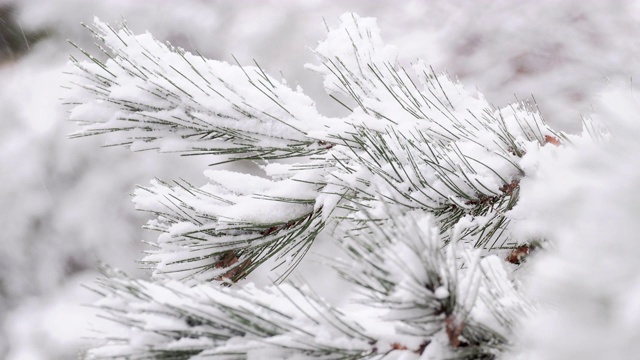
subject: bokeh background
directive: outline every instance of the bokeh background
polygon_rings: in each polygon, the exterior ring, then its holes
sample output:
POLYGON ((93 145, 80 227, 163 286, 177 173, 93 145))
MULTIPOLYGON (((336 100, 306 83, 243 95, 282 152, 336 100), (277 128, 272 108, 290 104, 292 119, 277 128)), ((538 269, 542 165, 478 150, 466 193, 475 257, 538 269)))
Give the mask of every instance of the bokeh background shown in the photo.
POLYGON ((99 262, 104 262, 138 276, 145 276, 135 263, 144 247, 140 240, 156 236, 140 229, 149 217, 135 211, 127 195, 139 184, 146 184, 154 177, 166 179, 182 177, 199 184, 207 160, 146 153, 133 153, 121 148, 99 148, 106 140, 101 138, 66 139, 75 127, 65 119, 64 88, 69 80, 64 74, 70 54, 79 55, 67 39, 92 52, 93 40, 80 22, 92 23, 94 16, 112 24, 125 21, 134 32, 150 31, 157 38, 219 60, 232 61, 232 54, 246 65, 256 59, 270 74, 281 74, 291 85, 299 85, 316 101, 321 112, 333 116, 341 111, 322 90, 320 76, 304 69, 303 65, 314 60, 310 49, 324 37, 325 25, 333 26, 344 11, 377 18, 385 41, 400 48, 401 62, 408 64, 419 58, 459 79, 466 87, 477 88, 497 107, 517 100, 534 99, 546 120, 559 131, 580 132, 582 116, 591 114, 593 101, 610 82, 623 83, 634 88, 634 78, 639 77, 640 7, 636 1, 611 0, 505 1, 331 1, 309 0, 294 1, 120 0, 0 0, 0 358, 16 360, 71 359, 88 346, 87 322, 94 314, 87 306, 95 296, 80 285, 93 282, 99 262))

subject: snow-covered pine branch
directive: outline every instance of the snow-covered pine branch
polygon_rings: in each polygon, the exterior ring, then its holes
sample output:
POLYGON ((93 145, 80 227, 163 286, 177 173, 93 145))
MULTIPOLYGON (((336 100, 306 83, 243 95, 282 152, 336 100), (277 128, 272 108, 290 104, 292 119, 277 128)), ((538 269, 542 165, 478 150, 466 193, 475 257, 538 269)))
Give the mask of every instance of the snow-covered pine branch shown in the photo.
POLYGON ((318 123, 321 116, 316 112, 311 99, 265 74, 260 67, 242 67, 204 58, 158 42, 150 34, 134 35, 125 25, 118 31, 96 19, 92 27, 86 26, 99 42, 97 46, 108 59, 105 63, 81 49, 90 61, 79 61, 72 57, 75 67, 74 90, 68 97, 68 102, 76 104, 69 117, 82 125, 82 129, 71 136, 76 137, 119 131, 123 136, 119 145, 126 145, 135 150, 155 149, 188 154, 230 154, 233 159, 274 159, 318 153, 322 148, 306 135, 306 127, 318 123))
POLYGON ((479 93, 469 93, 445 74, 437 75, 421 61, 412 67, 412 75, 397 63, 395 49, 383 44, 374 20, 347 14, 316 50, 320 63, 308 66, 325 75, 325 88, 353 112, 343 119, 330 119, 319 115, 312 101, 299 90, 294 91, 266 74, 258 67, 243 67, 205 59, 156 41, 148 34, 135 36, 125 26, 119 31, 99 22, 91 28, 108 58, 104 63, 85 52, 91 61, 74 61, 74 86, 68 100, 75 105, 70 116, 83 127, 75 136, 115 132, 120 140, 114 143, 128 145, 134 150, 156 149, 187 154, 212 154, 228 156, 227 160, 252 159, 261 163, 270 179, 218 171, 208 171, 209 184, 199 187, 180 181, 172 185, 159 181, 136 192, 137 207, 159 215, 148 227, 164 232, 145 261, 156 267, 156 274, 183 280, 241 279, 265 261, 275 256, 287 264, 284 276, 298 263, 320 231, 337 218, 344 229, 358 231, 362 221, 388 219, 385 208, 389 203, 407 210, 421 210, 435 214, 447 242, 448 230, 458 226, 462 240, 487 250, 511 248, 529 241, 511 236, 508 212, 517 201, 520 178, 526 175, 519 164, 526 159, 528 149, 559 142, 559 137, 545 125, 539 115, 521 103, 502 109, 493 109, 479 93), (296 156, 296 165, 287 165, 265 161, 296 156))
POLYGON ((317 189, 311 182, 303 182, 302 176, 276 181, 249 175, 220 170, 208 170, 204 173, 210 181, 207 185, 197 188, 184 181, 175 181, 173 185, 156 180, 148 187, 137 189, 134 200, 138 208, 156 214, 158 218, 148 223, 148 228, 162 232, 155 246, 142 261, 154 267, 157 275, 163 274, 194 284, 202 281, 225 280, 238 281, 272 257, 281 262, 289 261, 289 265, 282 275, 286 275, 305 254, 315 238, 325 225, 321 215, 323 209, 314 207, 317 189))
MULTIPOLYGON (((117 143, 138 150, 154 149, 187 154, 228 155, 230 160, 249 159, 262 160, 311 155, 326 152, 327 145, 307 136, 305 127, 320 126, 324 120, 316 111, 311 100, 299 91, 294 91, 267 75, 258 67, 242 67, 205 59, 158 42, 148 34, 135 36, 125 26, 118 31, 96 20, 94 27, 89 27, 99 41, 99 47, 109 60, 103 62, 83 51, 91 61, 82 62, 72 59, 75 66, 72 91, 67 100, 75 105, 69 117, 83 126, 73 137, 115 132, 123 135, 117 143)), ((320 219, 320 207, 314 205, 319 188, 313 183, 318 176, 301 174, 277 182, 248 175, 208 171, 209 185, 195 187, 183 181, 170 184, 159 181, 137 191, 135 201, 139 209, 156 213, 159 219, 149 222, 149 227, 166 233, 159 237, 156 247, 144 261, 156 266, 156 274, 171 274, 183 280, 241 279, 269 257, 291 255, 293 265, 304 255, 316 234, 324 227, 324 221, 320 219)))
POLYGON ((511 228, 519 220, 510 216, 528 169, 535 169, 540 152, 560 151, 570 139, 549 129, 536 111, 526 104, 514 104, 501 109, 494 108, 478 92, 470 92, 444 74, 437 74, 421 60, 407 70, 398 62, 395 48, 383 44, 374 20, 347 13, 316 49, 319 63, 308 67, 323 74, 325 89, 351 113, 343 118, 322 117, 308 97, 265 74, 261 68, 215 62, 157 42, 149 35, 134 35, 124 26, 120 31, 98 22, 92 29, 108 60, 74 61, 74 86, 68 99, 74 106, 70 116, 83 127, 74 136, 114 133, 116 143, 138 150, 154 149, 193 155, 215 155, 218 162, 252 160, 265 171, 262 177, 226 170, 205 170, 206 184, 198 187, 184 180, 169 182, 158 180, 135 191, 135 206, 158 216, 146 226, 162 232, 143 261, 153 267, 155 284, 111 274, 97 290, 105 297, 98 305, 118 326, 103 336, 107 343, 89 354, 97 358, 324 358, 382 358, 390 353, 416 357, 492 359, 511 345, 509 336, 515 326, 532 308, 514 284, 505 260, 517 266, 537 238, 524 237, 511 228), (306 288, 287 283, 263 289, 250 286, 219 287, 239 281, 268 262, 276 265, 279 282, 288 276, 322 232, 335 238, 344 252, 334 263, 335 270, 357 290, 349 305, 334 308, 306 288))
POLYGON ((503 109, 495 109, 478 93, 469 93, 445 74, 437 74, 420 59, 409 72, 398 64, 396 48, 384 45, 374 19, 361 19, 351 13, 341 17, 342 27, 330 32, 315 52, 322 64, 307 66, 323 74, 325 89, 342 104, 351 100, 355 105, 352 114, 344 121, 353 127, 344 133, 328 130, 328 137, 338 144, 336 170, 328 182, 351 190, 343 192, 348 201, 342 204, 352 212, 351 219, 362 219, 354 205, 366 207, 376 220, 386 218, 384 207, 376 198, 382 197, 387 202, 395 203, 407 209, 419 209, 437 214, 444 234, 457 224, 465 223, 461 236, 478 248, 491 249, 513 248, 529 239, 514 239, 507 228, 510 220, 506 214, 517 202, 520 179, 526 175, 520 165, 529 147, 538 147, 550 142, 558 144, 560 135, 555 133, 545 125, 541 117, 526 104, 514 104, 503 109))
POLYGON ((455 242, 443 247, 438 228, 430 215, 420 211, 405 214, 395 213, 383 227, 370 222, 368 234, 346 241, 352 257, 337 264, 344 277, 356 287, 359 295, 353 298, 354 304, 339 308, 332 307, 307 288, 288 283, 260 289, 252 285, 228 288, 205 283, 189 288, 177 282, 162 284, 128 278, 112 270, 95 290, 104 297, 97 304, 115 324, 103 337, 109 341, 89 353, 90 358, 99 359, 125 358, 130 359, 162 358, 179 359, 382 359, 390 355, 404 354, 408 358, 426 358, 491 359, 508 347, 508 337, 518 319, 528 314, 532 308, 518 293, 509 280, 499 258, 494 255, 480 259, 480 250, 473 250, 455 242))

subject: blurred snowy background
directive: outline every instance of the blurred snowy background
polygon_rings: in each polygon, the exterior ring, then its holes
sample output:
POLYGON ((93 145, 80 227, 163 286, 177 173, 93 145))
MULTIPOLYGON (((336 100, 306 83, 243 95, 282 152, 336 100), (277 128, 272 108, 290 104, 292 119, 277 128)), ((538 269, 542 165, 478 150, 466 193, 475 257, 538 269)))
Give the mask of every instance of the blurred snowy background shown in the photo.
POLYGON ((609 82, 624 83, 631 87, 639 71, 640 6, 636 2, 619 0, 509 1, 306 1, 108 0, 0 0, 0 205, 0 358, 17 360, 74 359, 86 344, 86 322, 92 311, 80 305, 90 303, 94 296, 79 285, 97 278, 96 266, 100 260, 134 274, 142 246, 140 240, 156 236, 140 229, 148 217, 135 211, 127 196, 137 184, 145 184, 153 177, 168 179, 180 177, 200 182, 206 160, 145 153, 133 154, 121 148, 100 149, 103 138, 67 140, 66 135, 74 130, 60 101, 66 80, 63 74, 69 54, 78 54, 67 42, 67 38, 92 51, 93 40, 79 22, 91 22, 94 16, 113 24, 125 18, 133 32, 149 31, 157 38, 216 59, 232 61, 232 53, 245 65, 256 59, 271 75, 280 73, 292 84, 299 84, 317 102, 321 112, 332 115, 341 111, 322 91, 321 77, 302 68, 314 58, 308 49, 324 38, 323 18, 329 25, 336 24, 339 15, 350 10, 364 16, 377 17, 385 41, 399 47, 404 64, 422 58, 436 69, 458 78, 468 87, 476 87, 495 105, 502 106, 517 99, 534 98, 547 121, 558 129, 576 133, 581 128, 581 114, 589 114, 599 91, 609 82))

